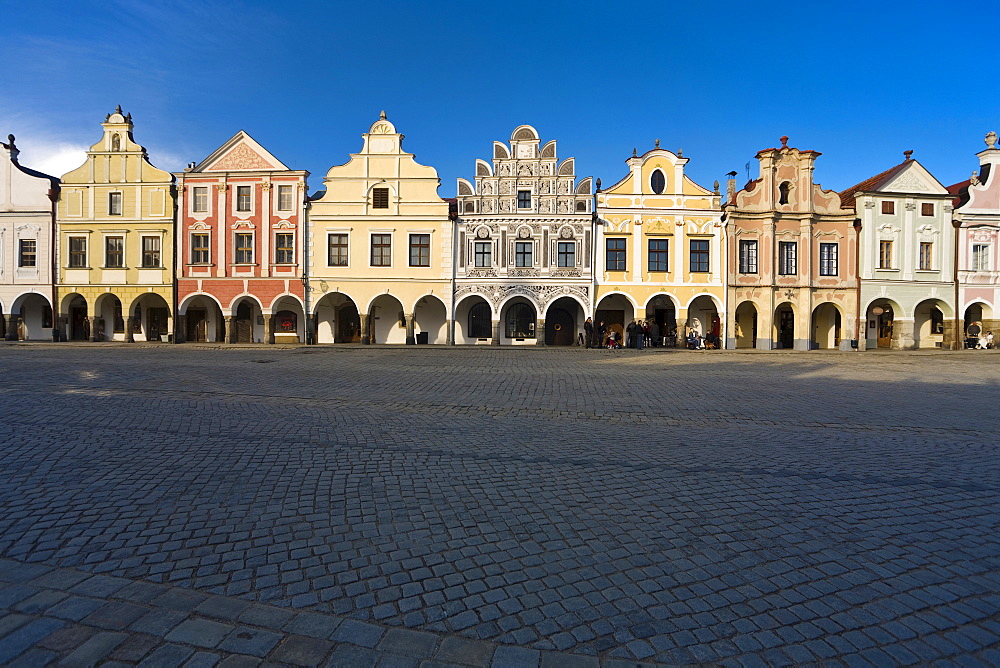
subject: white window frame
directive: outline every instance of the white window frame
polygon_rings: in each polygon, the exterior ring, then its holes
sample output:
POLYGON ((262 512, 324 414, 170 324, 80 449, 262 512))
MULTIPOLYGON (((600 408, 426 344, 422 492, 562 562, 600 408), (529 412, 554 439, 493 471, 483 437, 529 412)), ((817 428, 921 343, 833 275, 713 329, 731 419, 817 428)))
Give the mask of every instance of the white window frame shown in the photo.
POLYGON ((276 183, 275 211, 280 212, 294 212, 295 208, 295 184, 276 183), (289 206, 286 208, 282 208, 282 202, 281 204, 283 189, 288 189, 289 197, 289 206))
POLYGON ((255 265, 256 245, 256 234, 252 231, 248 231, 244 229, 240 229, 233 232, 233 265, 250 266, 255 265), (249 262, 240 261, 239 256, 240 250, 237 241, 238 237, 243 234, 250 236, 250 252, 251 256, 249 262))
POLYGON ((163 237, 159 234, 140 234, 140 260, 139 267, 145 269, 159 269, 163 268, 163 237), (146 252, 145 245, 146 239, 156 239, 158 243, 158 248, 156 252, 159 260, 158 264, 154 266, 145 266, 145 260, 146 252))
POLYGON ((190 265, 206 266, 211 264, 211 260, 212 236, 209 230, 194 230, 190 232, 189 240, 190 256, 189 254, 190 265), (196 261, 194 256, 195 248, 193 238, 196 235, 204 235, 207 239, 207 245, 204 252, 205 252, 206 256, 204 261, 196 261))
POLYGON ((351 235, 348 230, 327 230, 327 238, 326 251, 327 267, 335 268, 350 267, 351 247, 351 235), (335 235, 346 237, 346 255, 347 263, 339 265, 330 264, 331 237, 335 235))
POLYGON ((973 243, 971 249, 971 259, 972 271, 990 271, 990 260, 991 244, 987 243, 973 243))
POLYGON ((247 184, 233 184, 233 212, 238 216, 242 214, 247 216, 255 214, 255 193, 253 184, 247 184), (245 210, 239 209, 240 188, 249 188, 250 192, 249 197, 249 208, 245 210))
POLYGON ((296 236, 293 230, 285 229, 276 229, 274 232, 274 264, 287 266, 296 264, 296 236), (291 261, 287 262, 283 262, 279 261, 278 256, 279 247, 278 240, 278 235, 289 235, 291 238, 291 261))
POLYGON ((191 195, 190 214, 211 214, 211 187, 207 185, 191 185, 191 195), (203 189, 205 192, 205 211, 199 211, 196 206, 198 197, 198 191, 203 189))

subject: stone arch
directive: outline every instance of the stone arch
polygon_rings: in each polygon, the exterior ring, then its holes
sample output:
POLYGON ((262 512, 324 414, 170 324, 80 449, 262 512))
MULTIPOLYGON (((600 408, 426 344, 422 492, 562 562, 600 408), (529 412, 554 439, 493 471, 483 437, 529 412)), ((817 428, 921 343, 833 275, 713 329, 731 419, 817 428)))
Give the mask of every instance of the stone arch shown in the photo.
POLYGON ((60 322, 63 328, 59 337, 63 340, 89 340, 91 336, 89 317, 90 304, 81 293, 73 292, 63 296, 60 305, 60 322))
MULTIPOLYGON (((635 318, 639 310, 639 306, 632 295, 626 292, 616 290, 603 295, 596 305, 594 318, 595 334, 604 322, 604 337, 605 339, 612 330, 617 334, 619 342, 624 343, 624 336, 625 326, 635 318)), ((604 339, 599 344, 604 345, 604 339)))
MULTIPOLYGON (((9 334, 16 335, 19 340, 51 340, 54 318, 53 309, 49 297, 40 292, 28 291, 18 294, 11 303, 9 313, 18 317, 12 319, 12 324, 16 329, 10 333, 4 329, 0 334, 5 336, 9 334)), ((8 314, 0 305, 0 313, 8 314)), ((1 325, 6 328, 6 321, 1 325)))
POLYGON ((425 337, 427 344, 440 344, 447 343, 448 335, 449 314, 447 305, 438 295, 426 294, 416 300, 410 309, 414 319, 413 328, 414 334, 417 343, 421 343, 425 337))
POLYGON ((247 293, 242 293, 232 300, 226 313, 230 326, 226 336, 227 340, 232 343, 269 343, 266 320, 271 317, 270 308, 265 311, 259 299, 254 295, 247 293))
POLYGON ((833 302, 826 301, 818 304, 814 307, 811 316, 811 347, 818 349, 838 349, 843 338, 846 316, 841 307, 833 302))
POLYGON ((362 343, 367 333, 372 344, 405 344, 406 336, 405 311, 402 301, 393 294, 386 292, 374 296, 369 302, 366 308, 368 316, 368 332, 362 331, 362 343))
POLYGON ((753 300, 748 299, 741 302, 734 311, 732 345, 738 349, 752 349, 757 348, 759 325, 759 316, 762 308, 753 300))
POLYGON ((92 341, 113 341, 118 340, 122 341, 126 340, 125 319, 125 305, 122 299, 116 294, 112 292, 106 292, 100 294, 94 301, 94 314, 95 319, 92 325, 92 341))
POLYGON ((131 341, 164 341, 173 330, 173 316, 170 305, 162 295, 154 292, 141 293, 126 306, 127 316, 132 319, 126 321, 126 327, 131 327, 131 341))
POLYGON ((781 349, 791 349, 795 348, 796 337, 801 337, 801 333, 796 331, 795 321, 797 313, 796 305, 792 302, 787 300, 776 305, 773 315, 772 338, 775 347, 781 349))
POLYGON ((476 292, 462 296, 456 303, 454 319, 455 325, 455 342, 459 344, 488 344, 493 342, 494 334, 493 322, 499 320, 499 316, 489 298, 482 293, 476 292))
POLYGON ((360 313, 355 299, 345 292, 334 291, 325 293, 316 301, 312 315, 315 325, 317 343, 359 343, 361 339, 361 326, 360 313))
POLYGON ((906 320, 906 314, 898 302, 891 298, 884 296, 878 296, 869 300, 864 309, 865 317, 865 332, 866 348, 885 348, 883 349, 906 347, 910 337, 905 325, 901 322, 897 324, 896 320, 906 320))
POLYGON ((226 339, 224 310, 221 304, 215 296, 204 292, 189 294, 178 306, 178 325, 176 329, 179 341, 196 342, 220 342, 226 339))
POLYGON ((536 129, 529 125, 521 125, 514 129, 511 135, 511 141, 537 141, 540 139, 536 129))
POLYGON ((950 348, 954 333, 954 311, 946 301, 936 298, 927 298, 914 305, 913 316, 913 329, 914 347, 919 348, 950 348))

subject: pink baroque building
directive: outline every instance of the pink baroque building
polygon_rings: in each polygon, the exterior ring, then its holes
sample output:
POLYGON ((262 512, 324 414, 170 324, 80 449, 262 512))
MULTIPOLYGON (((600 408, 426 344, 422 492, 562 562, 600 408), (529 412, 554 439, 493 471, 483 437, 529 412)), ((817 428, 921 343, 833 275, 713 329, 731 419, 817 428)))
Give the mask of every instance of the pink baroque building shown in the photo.
POLYGON ((787 137, 781 137, 782 146, 757 152, 761 176, 736 193, 735 181, 731 178, 724 210, 729 232, 727 348, 850 349, 851 340, 858 338, 858 284, 857 275, 858 243, 854 210, 842 208, 840 196, 814 182, 814 164, 819 152, 787 147, 787 137))
POLYGON ((242 130, 206 158, 176 174, 178 194, 177 237, 177 317, 176 336, 178 341, 295 343, 305 341, 307 303, 304 289, 306 170, 291 170, 242 130))
POLYGON ((1000 304, 1000 150, 997 146, 997 133, 990 131, 985 138, 987 148, 977 154, 980 164, 979 170, 973 172, 971 178, 947 188, 956 195, 953 219, 958 229, 957 257, 958 275, 958 314, 965 319, 959 322, 967 336, 978 336, 981 329, 1000 334, 1000 317, 996 314, 1000 304))

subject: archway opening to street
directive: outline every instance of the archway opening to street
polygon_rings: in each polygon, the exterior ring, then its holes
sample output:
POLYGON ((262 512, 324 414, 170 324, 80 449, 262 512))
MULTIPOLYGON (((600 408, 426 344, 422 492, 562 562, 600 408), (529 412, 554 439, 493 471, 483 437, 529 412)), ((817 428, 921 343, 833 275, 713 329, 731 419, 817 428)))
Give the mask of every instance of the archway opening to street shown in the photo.
POLYGON ((438 297, 429 295, 420 298, 414 308, 414 330, 417 343, 442 344, 447 343, 447 310, 444 303, 438 297))
POLYGON ((160 295, 153 293, 147 293, 138 298, 130 308, 132 312, 132 333, 134 341, 165 341, 172 330, 170 309, 165 299, 160 295))
POLYGON ((537 313, 533 304, 523 297, 515 297, 504 305, 501 312, 501 320, 503 331, 503 342, 514 345, 523 344, 537 344, 537 335, 536 331, 537 313))
POLYGON ((225 338, 225 324, 220 306, 215 300, 205 295, 197 295, 187 299, 179 310, 183 318, 183 327, 178 328, 184 341, 189 342, 223 342, 225 338))
POLYGON ((842 314, 835 304, 828 302, 824 302, 815 307, 812 314, 812 347, 819 349, 838 349, 842 338, 842 314))
POLYGON ((274 344, 292 344, 305 342, 305 320, 302 306, 299 300, 289 295, 285 295, 277 299, 272 305, 272 335, 274 344))
POLYGON ((776 343, 775 347, 781 349, 793 349, 795 338, 795 313, 792 304, 785 302, 778 306, 775 311, 774 320, 774 340, 776 343))
POLYGON ((371 303, 369 323, 371 343, 376 344, 404 344, 406 339, 406 325, 403 307, 399 299, 391 295, 382 294, 371 303))
POLYGON ((493 318, 491 305, 482 297, 477 295, 469 295, 456 305, 455 320, 455 338, 457 344, 472 344, 487 345, 491 343, 494 337, 492 318, 493 318))
POLYGON ((893 340, 896 336, 895 321, 898 309, 894 303, 886 299, 877 299, 869 305, 866 313, 867 325, 867 348, 890 349, 893 345, 893 340))
POLYGON ((751 349, 756 348, 757 344, 758 312, 754 303, 749 301, 745 301, 738 306, 735 312, 735 345, 737 349, 751 349))
POLYGON ((669 295, 659 294, 650 299, 645 308, 645 318, 650 324, 651 336, 654 346, 662 345, 671 346, 676 345, 676 305, 669 295), (655 329, 651 326, 655 323, 655 329))
POLYGON ((948 335, 949 329, 953 330, 955 326, 949 328, 946 324, 951 318, 951 310, 945 302, 935 299, 928 299, 918 303, 914 311, 914 330, 915 348, 949 348, 952 340, 948 335))
POLYGON ((17 298, 12 307, 12 312, 17 315, 17 335, 19 340, 52 341, 53 311, 47 298, 37 293, 30 293, 17 298))
POLYGON ((324 295, 317 303, 315 313, 317 324, 317 343, 359 343, 361 339, 361 328, 359 311, 355 302, 348 295, 338 292, 332 292, 324 295))
POLYGON ((61 335, 67 340, 74 341, 86 341, 90 339, 90 323, 88 317, 88 304, 85 298, 81 295, 74 293, 63 298, 61 311, 65 314, 67 331, 61 335))
MULTIPOLYGON (((595 335, 603 327, 603 335, 605 342, 612 331, 616 333, 617 341, 623 345, 625 340, 624 333, 626 323, 630 323, 636 316, 634 306, 624 295, 616 293, 604 296, 598 303, 594 318, 595 328, 595 335)), ((603 345, 604 341, 598 342, 603 345)))
POLYGON ((986 326, 984 321, 991 320, 993 316, 991 307, 983 302, 974 302, 965 309, 964 325, 965 347, 976 347, 979 343, 979 339, 986 336, 986 326))
POLYGON ((545 344, 555 346, 570 346, 578 343, 578 323, 583 321, 583 311, 581 306, 573 299, 569 297, 560 297, 551 303, 546 311, 545 322, 545 344))
POLYGON ((716 303, 709 295, 702 295, 693 300, 688 308, 688 316, 687 325, 689 330, 704 338, 706 348, 722 348, 722 327, 716 303))
POLYGON ((124 317, 121 299, 112 293, 107 293, 99 296, 95 301, 96 320, 94 325, 96 329, 93 340, 98 341, 124 341, 126 337, 124 317))

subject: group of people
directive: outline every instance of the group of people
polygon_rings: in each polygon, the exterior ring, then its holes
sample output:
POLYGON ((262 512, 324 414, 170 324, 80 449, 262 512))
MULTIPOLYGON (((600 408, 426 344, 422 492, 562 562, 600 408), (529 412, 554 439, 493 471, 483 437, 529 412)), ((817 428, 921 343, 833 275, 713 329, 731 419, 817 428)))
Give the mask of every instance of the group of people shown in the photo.
POLYGON ((607 326, 603 320, 595 327, 592 318, 588 317, 584 325, 585 337, 585 348, 601 348, 616 349, 626 347, 641 350, 645 347, 657 347, 665 344, 665 339, 674 337, 676 333, 672 330, 664 337, 659 325, 653 320, 633 319, 620 333, 615 326, 607 326))

